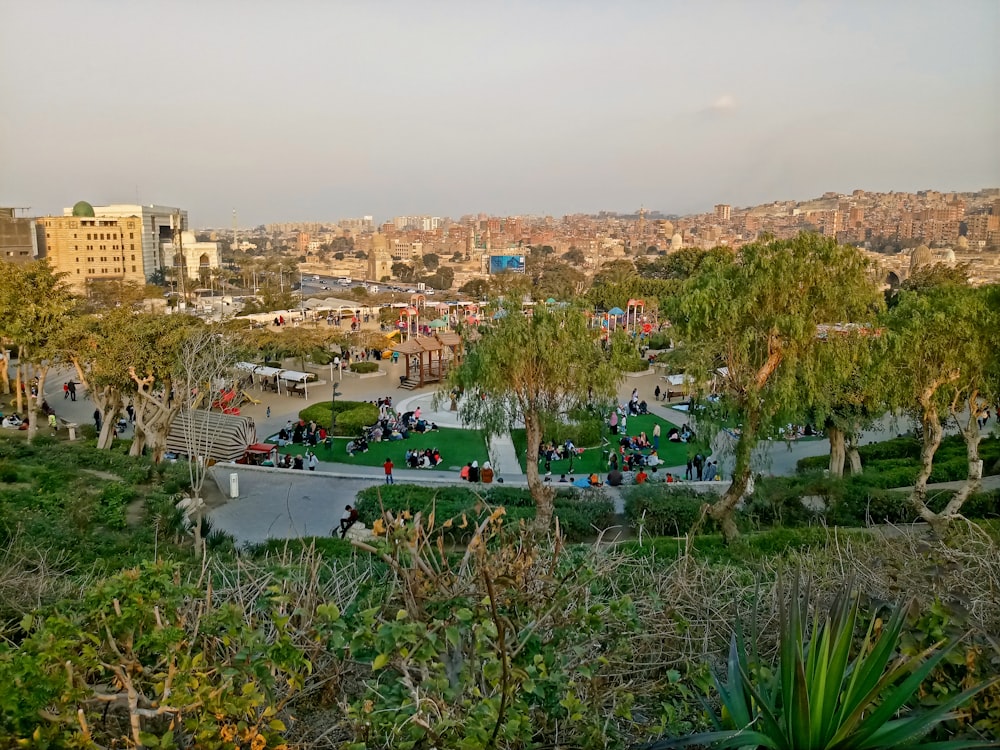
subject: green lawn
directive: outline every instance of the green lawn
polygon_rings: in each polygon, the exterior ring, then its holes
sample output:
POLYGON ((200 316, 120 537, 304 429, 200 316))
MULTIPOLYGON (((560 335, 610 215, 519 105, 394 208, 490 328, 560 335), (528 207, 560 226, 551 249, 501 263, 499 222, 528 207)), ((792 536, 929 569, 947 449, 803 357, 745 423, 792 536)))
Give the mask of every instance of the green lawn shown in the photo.
MULTIPOLYGON (((381 466, 387 457, 392 459, 396 469, 406 468, 404 458, 406 450, 437 448, 442 455, 443 463, 435 469, 459 471, 462 466, 471 461, 478 461, 480 466, 489 458, 485 437, 480 431, 451 428, 441 428, 436 431, 421 433, 412 432, 407 440, 385 441, 370 444, 369 452, 349 456, 346 451, 349 438, 334 438, 332 449, 327 449, 321 444, 314 450, 321 464, 332 463, 367 466, 381 466)), ((303 454, 307 446, 290 444, 280 451, 293 455, 303 454)))
MULTIPOLYGON (((667 467, 679 466, 686 463, 689 451, 694 452, 700 450, 704 456, 710 455, 707 447, 694 443, 687 444, 667 441, 666 436, 673 424, 657 416, 651 414, 647 415, 627 417, 628 436, 637 436, 644 431, 652 444, 652 429, 657 422, 661 427, 661 435, 658 455, 667 467)), ((607 462, 603 457, 603 451, 611 449, 618 450, 618 440, 622 435, 613 436, 606 433, 606 437, 612 445, 606 446, 585 446, 583 455, 573 460, 573 474, 605 473, 608 469, 607 462)), ((522 470, 526 470, 526 459, 527 446, 525 429, 512 430, 512 438, 522 470)), ((552 475, 570 474, 569 459, 559 460, 551 463, 552 475)), ((642 452, 648 454, 648 450, 642 452)))

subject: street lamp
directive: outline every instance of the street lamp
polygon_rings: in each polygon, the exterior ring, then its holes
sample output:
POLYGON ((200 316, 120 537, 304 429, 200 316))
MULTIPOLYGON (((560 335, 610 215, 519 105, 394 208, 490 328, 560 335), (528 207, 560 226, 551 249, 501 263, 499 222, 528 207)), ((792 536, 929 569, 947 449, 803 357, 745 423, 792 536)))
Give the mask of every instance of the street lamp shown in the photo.
POLYGON ((331 408, 331 420, 330 435, 332 439, 335 430, 336 418, 335 404, 337 396, 342 394, 339 390, 339 383, 335 382, 333 384, 331 408))

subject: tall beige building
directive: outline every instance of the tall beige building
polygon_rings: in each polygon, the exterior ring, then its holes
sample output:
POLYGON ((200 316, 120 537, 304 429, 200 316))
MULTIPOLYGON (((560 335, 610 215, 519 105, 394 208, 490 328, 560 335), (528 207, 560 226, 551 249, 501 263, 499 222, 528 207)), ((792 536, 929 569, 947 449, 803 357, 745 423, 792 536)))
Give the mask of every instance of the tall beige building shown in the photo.
POLYGON ((69 209, 65 209, 63 216, 49 216, 36 219, 42 252, 56 271, 67 274, 66 280, 77 292, 84 292, 91 281, 116 280, 144 284, 150 276, 173 265, 173 258, 165 255, 173 234, 173 224, 180 222, 180 229, 186 229, 187 214, 177 209, 161 206, 117 205, 95 207, 82 200, 69 209))

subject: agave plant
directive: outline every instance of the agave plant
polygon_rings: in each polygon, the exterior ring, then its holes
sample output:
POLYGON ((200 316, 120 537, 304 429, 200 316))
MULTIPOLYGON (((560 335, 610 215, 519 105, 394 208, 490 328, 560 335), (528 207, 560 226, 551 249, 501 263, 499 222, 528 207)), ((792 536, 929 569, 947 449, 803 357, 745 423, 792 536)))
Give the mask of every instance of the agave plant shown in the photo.
POLYGON ((978 692, 999 680, 1000 676, 969 689, 928 711, 911 711, 903 709, 926 678, 961 640, 943 641, 913 657, 900 657, 897 651, 907 608, 897 607, 887 623, 873 617, 860 648, 851 656, 859 611, 859 596, 851 585, 844 588, 825 615, 814 615, 811 635, 807 638, 808 592, 802 597, 797 576, 791 587, 790 606, 782 612, 777 665, 763 665, 753 642, 748 644, 740 625, 732 637, 725 680, 714 678, 723 708, 722 716, 711 715, 717 730, 679 739, 665 739, 645 746, 647 750, 660 750, 697 744, 720 748, 770 748, 774 750, 872 750, 888 748, 918 748, 925 750, 959 750, 996 745, 965 740, 933 742, 923 739, 936 724, 955 717, 955 711, 978 692))

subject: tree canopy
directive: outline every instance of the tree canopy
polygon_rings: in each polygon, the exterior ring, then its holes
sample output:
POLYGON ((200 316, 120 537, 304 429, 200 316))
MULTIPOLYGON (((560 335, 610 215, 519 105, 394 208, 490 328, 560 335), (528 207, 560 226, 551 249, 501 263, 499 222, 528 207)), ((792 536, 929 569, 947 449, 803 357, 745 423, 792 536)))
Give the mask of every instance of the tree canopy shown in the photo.
POLYGON ((751 471, 751 452, 761 434, 790 403, 808 407, 812 394, 803 390, 799 371, 818 342, 818 325, 869 321, 882 303, 865 259, 857 249, 837 245, 834 241, 816 235, 802 234, 790 240, 767 240, 744 246, 738 255, 710 254, 685 283, 679 295, 672 298, 668 310, 689 368, 702 381, 722 366, 721 394, 743 419, 736 445, 732 485, 709 512, 730 540, 738 534, 731 514, 746 489, 751 471))
POLYGON ((519 309, 507 310, 473 347, 461 365, 452 372, 449 386, 461 388, 466 394, 458 411, 464 422, 478 425, 490 435, 511 430, 517 421, 523 420, 527 436, 527 470, 528 484, 537 507, 536 524, 544 530, 551 524, 554 492, 539 476, 538 463, 543 421, 547 418, 557 418, 568 409, 592 398, 612 395, 619 375, 603 354, 580 309, 539 307, 531 316, 522 315, 519 309))

